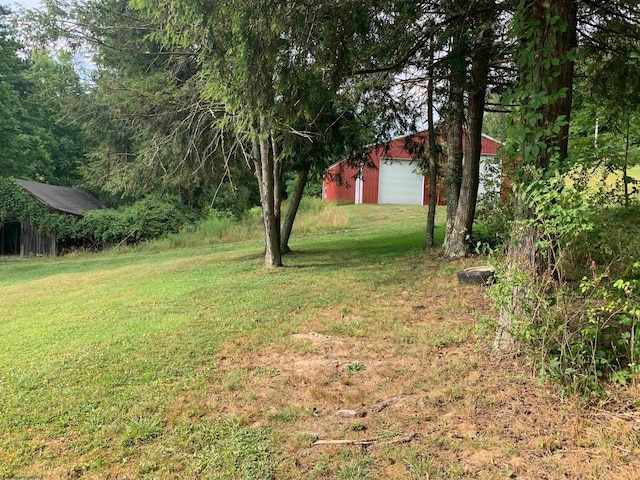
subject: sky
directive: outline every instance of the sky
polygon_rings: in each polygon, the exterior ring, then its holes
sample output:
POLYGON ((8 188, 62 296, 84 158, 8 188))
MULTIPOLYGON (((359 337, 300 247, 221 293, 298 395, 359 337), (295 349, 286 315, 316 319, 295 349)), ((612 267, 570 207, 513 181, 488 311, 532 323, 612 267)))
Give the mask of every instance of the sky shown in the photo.
MULTIPOLYGON (((73 63, 76 71, 82 80, 89 84, 90 78, 96 67, 92 59, 90 53, 87 48, 74 52, 73 63)), ((24 9, 30 9, 43 8, 45 0, 0 0, 0 5, 8 6, 12 11, 17 12, 24 9)), ((63 47, 62 43, 59 47, 63 47)))
POLYGON ((12 0, 8 1, 0 1, 1 4, 7 5, 11 7, 15 7, 16 10, 22 8, 30 9, 37 8, 42 6, 43 0, 12 0))

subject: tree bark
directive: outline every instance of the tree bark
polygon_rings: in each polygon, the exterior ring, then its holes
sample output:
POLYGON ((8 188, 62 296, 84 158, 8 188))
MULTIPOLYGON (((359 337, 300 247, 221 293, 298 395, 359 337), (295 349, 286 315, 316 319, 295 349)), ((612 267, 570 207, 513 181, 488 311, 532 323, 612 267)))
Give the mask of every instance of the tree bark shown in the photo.
MULTIPOLYGON (((279 248, 281 244, 281 208, 283 196, 282 180, 284 168, 284 164, 282 159, 278 153, 278 147, 274 132, 270 132, 271 147, 273 162, 273 184, 274 214, 276 221, 277 241, 279 248)), ((280 248, 280 256, 282 252, 280 248)))
POLYGON ((283 254, 291 253, 291 249, 288 245, 293 226, 295 220, 308 178, 312 163, 310 160, 305 162, 301 169, 298 172, 298 178, 295 189, 292 196, 289 200, 289 204, 282 227, 281 238, 281 250, 283 254))
POLYGON ((447 115, 447 160, 446 183, 446 196, 447 204, 445 242, 445 247, 450 240, 455 218, 455 214, 459 199, 462 176, 462 165, 463 151, 462 144, 464 112, 463 84, 464 73, 459 64, 460 59, 454 59, 454 65, 452 69, 450 83, 449 105, 447 115))
POLYGON ((434 102, 433 104, 434 90, 434 54, 433 37, 430 43, 430 61, 428 71, 429 77, 429 81, 427 89, 427 113, 428 135, 428 153, 429 175, 429 186, 428 209, 426 227, 425 247, 433 247, 435 244, 434 233, 435 235, 435 220, 437 201, 437 195, 438 155, 437 140, 433 116, 434 102))
POLYGON ((265 234, 265 268, 273 268, 282 266, 282 257, 280 247, 280 236, 279 213, 276 212, 277 205, 277 190, 275 186, 279 181, 277 174, 279 166, 276 160, 272 149, 271 136, 264 117, 260 115, 257 128, 253 133, 253 153, 257 179, 259 188, 265 234))
MULTIPOLYGON (((529 109, 524 104, 525 112, 540 113, 540 118, 533 133, 544 132, 540 139, 545 145, 537 155, 524 155, 518 167, 521 171, 519 182, 524 184, 540 178, 531 175, 541 176, 549 169, 552 156, 557 153, 561 163, 567 157, 573 81, 573 62, 570 55, 576 44, 577 0, 534 0, 530 2, 523 2, 516 16, 532 21, 528 28, 540 29, 520 38, 518 49, 522 52, 535 52, 533 63, 527 66, 533 73, 522 71, 521 82, 526 82, 529 88, 533 87, 533 94, 547 95, 564 90, 566 94, 549 104, 529 109), (554 133, 547 128, 562 117, 567 121, 554 133), (554 70, 544 70, 541 66, 546 64, 553 65, 552 59, 559 59, 554 70), (534 170, 526 167, 538 167, 534 170), (563 23, 566 28, 559 28, 563 23)), ((508 249, 506 278, 507 282, 521 271, 530 277, 530 283, 523 285, 514 284, 509 304, 500 311, 499 320, 494 346, 498 350, 503 352, 515 349, 515 341, 510 333, 515 320, 529 318, 528 305, 532 286, 553 277, 555 268, 552 259, 545 259, 538 248, 539 231, 535 225, 528 225, 526 220, 531 217, 531 208, 520 195, 516 195, 516 226, 508 249)), ((536 140, 536 134, 529 137, 536 140)))
MULTIPOLYGON (((479 184, 480 164, 482 144, 482 128, 486 95, 486 89, 490 67, 490 57, 493 44, 493 34, 492 27, 485 30, 480 48, 475 51, 470 74, 470 87, 469 92, 466 146, 462 168, 462 177, 459 197, 452 226, 446 243, 445 254, 452 259, 466 256, 470 250, 470 240, 475 214, 479 184)), ((489 23, 494 20, 488 19, 489 23)))

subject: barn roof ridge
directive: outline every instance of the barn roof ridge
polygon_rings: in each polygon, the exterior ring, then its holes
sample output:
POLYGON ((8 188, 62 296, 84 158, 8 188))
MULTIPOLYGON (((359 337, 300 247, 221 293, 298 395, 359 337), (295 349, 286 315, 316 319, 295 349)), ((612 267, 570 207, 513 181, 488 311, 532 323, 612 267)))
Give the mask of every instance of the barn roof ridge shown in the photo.
POLYGON ((77 188, 57 186, 34 181, 20 179, 16 179, 16 183, 37 200, 55 210, 79 216, 84 216, 87 211, 104 209, 104 206, 95 197, 85 190, 77 188))

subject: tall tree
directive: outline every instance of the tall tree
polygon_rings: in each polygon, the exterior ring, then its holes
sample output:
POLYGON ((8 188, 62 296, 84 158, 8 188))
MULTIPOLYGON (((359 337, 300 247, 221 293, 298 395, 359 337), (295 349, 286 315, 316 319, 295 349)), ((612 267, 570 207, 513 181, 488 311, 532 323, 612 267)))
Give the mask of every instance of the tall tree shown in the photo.
POLYGON ((444 118, 445 122, 447 151, 446 182, 446 194, 447 208, 446 213, 445 250, 452 235, 462 182, 464 119, 464 90, 466 82, 466 68, 467 40, 464 32, 464 17, 458 16, 456 24, 459 28, 450 30, 450 49, 448 56, 449 75, 448 80, 448 95, 444 118))
POLYGON ((499 15, 499 11, 494 1, 477 2, 469 15, 471 26, 476 33, 477 40, 471 43, 469 48, 472 60, 466 89, 468 93, 468 101, 466 131, 466 145, 461 175, 460 192, 455 210, 451 228, 447 228, 447 235, 445 247, 445 254, 450 257, 463 257, 469 253, 470 241, 475 213, 479 184, 481 151, 482 147, 482 128, 485 108, 486 92, 492 60, 495 48, 495 24, 499 15))
POLYGON ((252 166, 259 186, 266 240, 265 259, 267 267, 282 266, 281 235, 281 187, 287 149, 292 136, 307 136, 322 111, 312 100, 317 96, 329 98, 342 88, 345 76, 350 73, 354 52, 368 49, 367 40, 374 38, 370 25, 376 18, 367 2, 344 2, 339 5, 313 2, 292 3, 278 0, 263 2, 230 1, 219 5, 197 5, 187 2, 175 2, 170 6, 162 2, 140 1, 134 3, 149 18, 160 23, 160 29, 151 36, 169 50, 197 47, 196 55, 202 98, 206 101, 224 106, 224 115, 219 125, 229 130, 252 166))
POLYGON ((74 124, 69 114, 79 103, 84 95, 84 90, 72 64, 71 57, 66 51, 54 56, 38 50, 24 51, 14 37, 14 31, 7 22, 8 11, 0 6, 0 134, 3 140, 0 150, 0 175, 20 177, 64 185, 77 184, 80 180, 78 169, 84 154, 84 136, 79 125, 74 124))
MULTIPOLYGON (((573 81, 573 52, 576 45, 577 5, 576 0, 536 0, 520 2, 513 20, 513 30, 517 40, 517 60, 520 71, 520 78, 512 99, 519 103, 518 120, 512 132, 515 140, 522 141, 522 149, 512 149, 512 161, 515 165, 517 182, 523 186, 537 185, 545 186, 551 165, 561 165, 567 157, 568 141, 568 129, 570 117, 573 81)), ((516 193, 517 228, 509 245, 507 278, 522 270, 533 279, 554 274, 553 256, 544 254, 540 249, 540 225, 530 221, 535 215, 530 201, 531 191, 526 197, 522 188, 516 193)), ((510 302, 500 311, 499 326, 495 341, 496 349, 509 350, 515 345, 509 331, 514 319, 524 315, 528 305, 529 291, 526 286, 514 284, 510 302)))
POLYGON ((26 68, 26 63, 17 56, 19 45, 12 37, 12 28, 7 24, 8 10, 0 5, 0 136, 3 140, 3 145, 0 151, 0 175, 22 175, 22 168, 18 161, 15 143, 21 131, 21 119, 24 114, 21 98, 23 91, 21 87, 23 80, 21 75, 26 68))
POLYGON ((429 189, 428 206, 428 210, 426 226, 425 247, 433 247, 435 244, 435 221, 437 202, 437 186, 440 162, 439 160, 440 154, 437 139, 436 127, 434 121, 434 104, 435 82, 434 53, 435 45, 432 37, 429 47, 429 63, 427 68, 428 74, 427 97, 427 103, 428 155, 429 189))

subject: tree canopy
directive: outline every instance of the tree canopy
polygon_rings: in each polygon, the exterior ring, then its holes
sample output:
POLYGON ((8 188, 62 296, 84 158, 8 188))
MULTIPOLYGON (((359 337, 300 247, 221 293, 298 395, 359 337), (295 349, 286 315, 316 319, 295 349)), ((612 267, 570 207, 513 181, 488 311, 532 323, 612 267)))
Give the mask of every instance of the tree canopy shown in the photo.
POLYGON ((66 51, 52 57, 40 49, 24 53, 15 37, 15 32, 9 21, 9 11, 0 6, 0 107, 0 135, 3 140, 3 147, 0 153, 0 173, 4 176, 20 177, 65 185, 71 185, 81 180, 78 169, 85 151, 85 141, 81 127, 69 113, 74 105, 78 105, 84 94, 84 88, 72 64, 71 55, 66 51))

